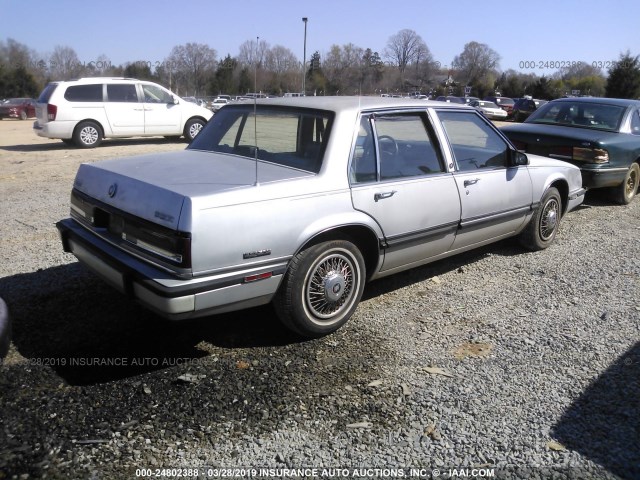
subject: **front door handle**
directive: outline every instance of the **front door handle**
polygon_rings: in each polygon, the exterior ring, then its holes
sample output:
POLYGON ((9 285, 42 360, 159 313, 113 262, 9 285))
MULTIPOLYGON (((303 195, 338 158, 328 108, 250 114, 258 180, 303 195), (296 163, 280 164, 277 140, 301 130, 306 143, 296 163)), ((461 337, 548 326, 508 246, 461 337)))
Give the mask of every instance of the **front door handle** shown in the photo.
POLYGON ((464 181, 464 187, 468 187, 468 186, 476 184, 480 179, 478 178, 474 179, 469 179, 464 181))
POLYGON ((374 196, 374 201, 376 202, 382 199, 386 199, 391 197, 397 192, 395 191, 389 191, 391 192, 375 193, 374 196))

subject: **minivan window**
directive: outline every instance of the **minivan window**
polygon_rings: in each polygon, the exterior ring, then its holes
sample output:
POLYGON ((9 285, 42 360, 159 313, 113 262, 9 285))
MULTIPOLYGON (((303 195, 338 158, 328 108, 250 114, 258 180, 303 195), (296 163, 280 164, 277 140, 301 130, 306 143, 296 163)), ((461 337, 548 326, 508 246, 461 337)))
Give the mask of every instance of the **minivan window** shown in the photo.
POLYGON ((142 86, 146 103, 167 103, 165 104, 173 103, 173 98, 171 94, 157 86, 153 85, 144 84, 142 86))
POLYGON ((103 86, 102 84, 89 84, 85 85, 77 85, 68 87, 64 95, 65 99, 71 102, 100 102, 103 100, 103 96, 102 92, 103 86))
POLYGON ((49 100, 51 96, 55 90, 58 85, 58 83, 50 83, 45 86, 45 87, 38 98, 37 102, 40 103, 49 103, 49 100))
POLYGON ((135 84, 107 84, 107 100, 111 102, 138 102, 138 98, 135 84))

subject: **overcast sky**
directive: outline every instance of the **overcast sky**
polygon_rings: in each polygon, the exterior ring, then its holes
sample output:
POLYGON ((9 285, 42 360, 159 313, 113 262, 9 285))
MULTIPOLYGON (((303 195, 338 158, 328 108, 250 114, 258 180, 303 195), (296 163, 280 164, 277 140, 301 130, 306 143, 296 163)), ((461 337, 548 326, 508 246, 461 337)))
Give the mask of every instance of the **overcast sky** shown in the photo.
POLYGON ((111 0, 107 1, 43 0, 0 0, 1 40, 13 39, 44 55, 52 52, 55 46, 68 46, 75 50, 82 63, 97 61, 100 55, 106 55, 114 65, 143 60, 154 66, 162 62, 175 46, 191 42, 207 44, 216 50, 219 58, 237 55, 241 44, 258 37, 273 46, 280 45, 287 47, 302 61, 305 29, 302 17, 307 17, 307 61, 315 50, 325 54, 333 44, 343 45, 349 43, 383 53, 389 37, 404 29, 414 30, 426 42, 436 62, 448 66, 470 40, 485 43, 501 56, 500 68, 549 75, 564 63, 581 61, 596 65, 606 65, 628 50, 634 55, 640 54, 640 0, 603 1, 585 0, 486 1, 456 0, 443 1, 417 0, 327 0, 310 2, 302 0, 245 0, 241 1, 191 0, 182 2, 159 0, 111 0))

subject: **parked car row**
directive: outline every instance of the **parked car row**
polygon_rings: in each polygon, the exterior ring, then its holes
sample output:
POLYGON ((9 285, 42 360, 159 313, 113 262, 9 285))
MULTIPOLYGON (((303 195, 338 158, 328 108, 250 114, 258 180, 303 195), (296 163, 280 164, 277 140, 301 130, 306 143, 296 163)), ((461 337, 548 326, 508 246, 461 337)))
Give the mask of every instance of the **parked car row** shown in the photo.
POLYGON ((57 223, 64 248, 113 286, 164 317, 177 320, 237 310, 272 302, 284 325, 306 337, 317 337, 335 331, 353 315, 367 282, 513 236, 530 250, 542 250, 553 244, 563 216, 583 202, 585 192, 578 167, 565 162, 518 151, 499 129, 476 109, 459 104, 406 99, 343 96, 262 99, 251 102, 233 102, 220 109, 184 151, 124 158, 80 165, 71 194, 70 217, 57 223))
POLYGON ((637 194, 640 181, 640 101, 636 100, 601 98, 561 98, 540 105, 522 124, 503 126, 502 131, 520 151, 541 155, 565 161, 580 167, 584 186, 588 188, 610 188, 616 201, 622 204, 629 204, 637 194))
POLYGON ((30 98, 12 98, 0 102, 0 120, 7 118, 11 118, 24 120, 35 117, 35 100, 30 98))

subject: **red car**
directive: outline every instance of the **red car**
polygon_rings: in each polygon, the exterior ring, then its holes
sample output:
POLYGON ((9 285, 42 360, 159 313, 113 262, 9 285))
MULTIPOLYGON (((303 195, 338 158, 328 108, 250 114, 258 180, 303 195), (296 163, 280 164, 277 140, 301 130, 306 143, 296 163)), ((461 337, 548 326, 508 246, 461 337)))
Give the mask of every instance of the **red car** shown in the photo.
POLYGON ((35 117, 35 100, 30 98, 11 98, 0 104, 0 119, 9 118, 17 118, 24 120, 31 117, 35 117))
POLYGON ((485 101, 489 101, 493 102, 501 108, 506 111, 509 118, 511 117, 513 108, 515 103, 513 99, 506 97, 489 96, 484 98, 485 101))

